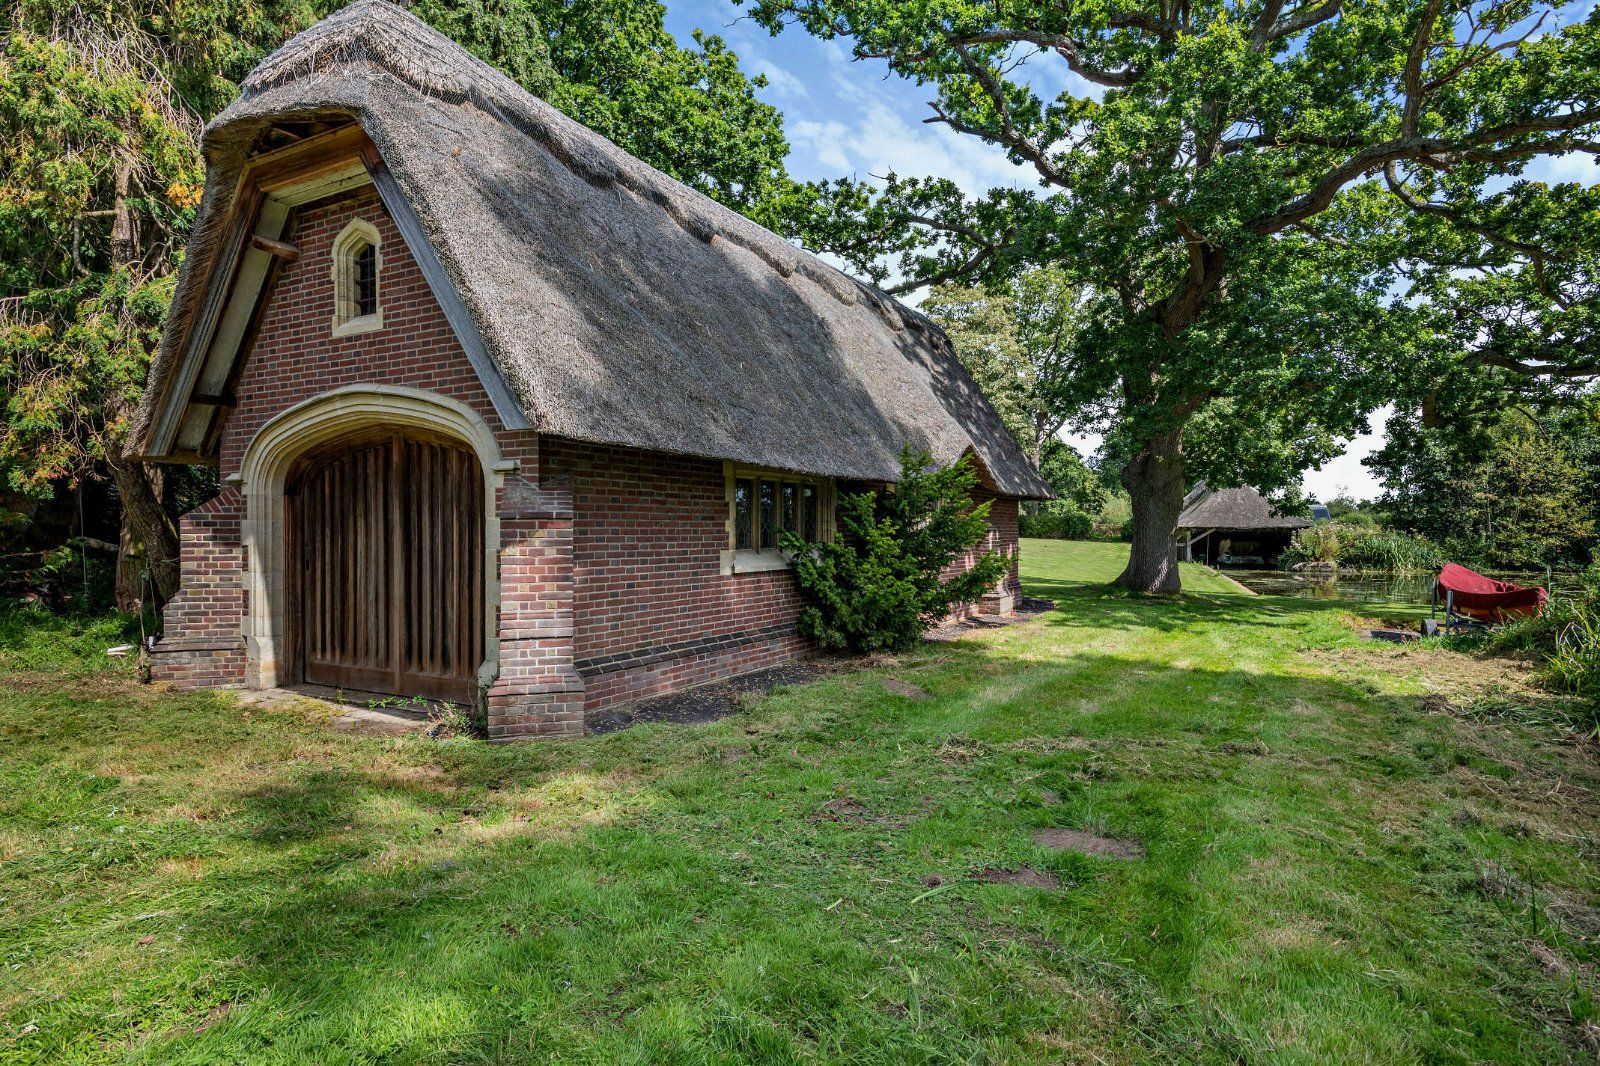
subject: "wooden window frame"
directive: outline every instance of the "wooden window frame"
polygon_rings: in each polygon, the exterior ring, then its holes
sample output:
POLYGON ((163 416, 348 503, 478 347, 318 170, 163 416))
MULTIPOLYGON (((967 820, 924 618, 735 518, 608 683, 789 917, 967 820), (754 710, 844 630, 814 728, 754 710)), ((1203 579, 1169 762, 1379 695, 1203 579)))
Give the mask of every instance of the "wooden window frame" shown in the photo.
POLYGON ((332 245, 331 260, 335 307, 332 322, 332 336, 341 337, 377 331, 383 329, 382 298, 383 255, 379 230, 364 219, 352 219, 339 233, 332 245), (374 311, 361 315, 358 273, 358 253, 369 245, 373 249, 374 267, 374 311))
POLYGON ((817 502, 817 542, 831 541, 835 532, 835 485, 831 479, 724 462, 725 483, 726 543, 721 555, 721 568, 724 575, 785 570, 791 567, 791 557, 776 546, 764 543, 761 530, 760 486, 762 482, 773 483, 778 526, 782 528, 784 520, 783 496, 785 484, 795 486, 797 526, 804 523, 803 491, 807 486, 815 490, 817 502), (738 530, 736 526, 735 490, 739 480, 749 480, 754 485, 748 514, 751 525, 751 548, 738 548, 738 530))

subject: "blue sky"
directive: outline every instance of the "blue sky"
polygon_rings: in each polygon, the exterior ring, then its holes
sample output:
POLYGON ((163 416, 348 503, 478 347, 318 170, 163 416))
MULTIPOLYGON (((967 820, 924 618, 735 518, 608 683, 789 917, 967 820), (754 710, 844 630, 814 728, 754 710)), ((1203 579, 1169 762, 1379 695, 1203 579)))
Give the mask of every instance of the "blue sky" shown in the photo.
MULTIPOLYGON (((685 42, 694 28, 721 35, 738 54, 747 72, 766 75, 770 84, 760 95, 783 111, 790 152, 787 169, 799 179, 881 175, 890 171, 905 175, 942 174, 974 194, 1000 184, 1033 184, 1031 172, 1014 166, 998 149, 939 125, 926 123, 932 90, 890 75, 882 62, 855 62, 845 43, 821 41, 793 28, 773 38, 730 0, 666 0, 668 29, 685 42)), ((1378 486, 1359 460, 1381 445, 1385 410, 1373 415, 1370 432, 1351 441, 1344 455, 1305 476, 1306 491, 1325 500, 1343 490, 1363 499, 1377 495, 1378 486)), ((1528 176, 1590 183, 1600 178, 1600 172, 1590 157, 1570 156, 1531 167, 1528 176)), ((1039 90, 1058 93, 1071 75, 1046 62, 1027 70, 1039 90)), ((1068 437, 1085 454, 1099 446, 1096 437, 1068 437)), ((1581 5, 1568 5, 1573 18, 1581 5)))

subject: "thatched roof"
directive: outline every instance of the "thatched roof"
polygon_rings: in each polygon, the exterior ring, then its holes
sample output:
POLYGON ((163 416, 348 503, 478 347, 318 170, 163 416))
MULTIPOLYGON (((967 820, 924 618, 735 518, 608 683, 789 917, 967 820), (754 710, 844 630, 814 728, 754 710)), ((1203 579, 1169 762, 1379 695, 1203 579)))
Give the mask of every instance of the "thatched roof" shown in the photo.
POLYGON ((1309 527, 1313 523, 1307 519, 1274 514, 1271 503, 1255 489, 1247 487, 1212 490, 1202 481, 1185 497, 1185 506, 1177 522, 1178 529, 1278 529, 1289 530, 1309 527))
POLYGON ((225 227, 235 186, 260 132, 273 123, 344 115, 358 120, 417 219, 480 336, 489 367, 530 428, 563 437, 711 457, 838 477, 893 481, 902 445, 911 444, 946 462, 972 450, 999 492, 1041 497, 1050 493, 959 362, 947 338, 924 317, 645 164, 538 99, 408 13, 380 0, 360 0, 289 41, 246 78, 241 97, 206 129, 207 189, 133 446, 171 454, 171 406, 189 398, 172 395, 212 274, 227 267, 225 227))

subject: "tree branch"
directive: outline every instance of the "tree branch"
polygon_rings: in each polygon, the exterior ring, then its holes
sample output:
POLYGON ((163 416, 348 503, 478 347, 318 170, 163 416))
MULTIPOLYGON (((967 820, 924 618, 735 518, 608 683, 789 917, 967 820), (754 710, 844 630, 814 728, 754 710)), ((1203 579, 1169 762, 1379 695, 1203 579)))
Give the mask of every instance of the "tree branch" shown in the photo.
POLYGON ((961 131, 1007 146, 1029 161, 1046 181, 1059 186, 1066 184, 1063 176, 1050 161, 1043 147, 1023 136, 1014 126, 1009 105, 1005 98, 1003 88, 985 66, 973 59, 965 47, 957 46, 956 50, 970 74, 984 90, 1001 124, 1000 132, 982 130, 957 124, 935 103, 931 104, 937 117, 924 121, 941 122, 961 131))
POLYGON ((1529 259, 1540 292, 1565 310, 1571 305, 1559 294, 1550 294, 1545 283, 1545 263, 1550 257, 1548 251, 1542 247, 1510 238, 1489 227, 1473 222, 1446 205, 1431 203, 1420 198, 1401 180, 1394 162, 1384 166, 1385 181, 1392 194, 1409 209, 1421 214, 1442 219, 1452 226, 1480 236, 1493 245, 1529 259))
POLYGON ((1325 0, 1325 2, 1304 10, 1273 26, 1268 37, 1272 40, 1279 40, 1292 36, 1336 17, 1341 13, 1343 0, 1325 0))
POLYGON ((1452 159, 1475 162, 1499 162, 1536 155, 1559 154, 1576 150, 1596 150, 1595 142, 1573 138, 1559 138, 1489 150, 1477 146, 1535 133, 1567 131, 1600 122, 1600 107, 1570 114, 1531 118, 1480 131, 1455 142, 1421 136, 1405 136, 1367 146, 1327 172, 1307 191, 1280 210, 1248 223, 1245 228, 1255 235, 1269 235, 1324 211, 1343 187, 1392 163, 1410 160, 1431 161, 1445 166, 1452 159))
POLYGON ((1417 135, 1421 107, 1425 97, 1422 82, 1422 65, 1433 43, 1433 28, 1437 23, 1445 0, 1428 0, 1423 10, 1408 53, 1402 76, 1402 87, 1404 98, 1401 126, 1401 134, 1405 137, 1412 137, 1417 135))
MULTIPOLYGON (((1141 72, 1133 68, 1114 71, 1097 66, 1084 59, 1081 44, 1071 37, 1025 28, 987 30, 952 38, 945 42, 945 46, 958 50, 975 46, 1026 43, 1055 52, 1062 57, 1072 71, 1090 82, 1113 88, 1126 88, 1136 83, 1141 72)), ((863 52, 866 57, 884 59, 894 62, 922 62, 933 58, 934 50, 926 49, 909 53, 881 52, 863 52)))

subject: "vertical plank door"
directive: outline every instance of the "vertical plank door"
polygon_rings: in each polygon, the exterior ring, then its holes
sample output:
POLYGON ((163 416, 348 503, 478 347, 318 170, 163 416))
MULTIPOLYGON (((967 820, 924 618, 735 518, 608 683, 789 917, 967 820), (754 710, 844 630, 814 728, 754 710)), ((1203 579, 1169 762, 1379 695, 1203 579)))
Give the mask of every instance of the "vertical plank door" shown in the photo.
POLYGON ((468 701, 474 696, 477 669, 483 658, 483 483, 475 455, 453 444, 396 435, 363 444, 315 462, 301 478, 294 514, 298 534, 294 552, 302 575, 298 601, 304 679, 310 683, 410 697, 468 701))

